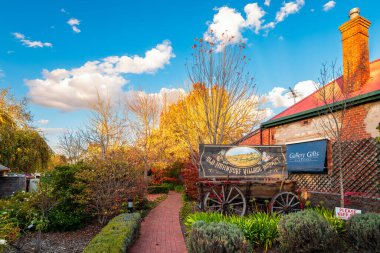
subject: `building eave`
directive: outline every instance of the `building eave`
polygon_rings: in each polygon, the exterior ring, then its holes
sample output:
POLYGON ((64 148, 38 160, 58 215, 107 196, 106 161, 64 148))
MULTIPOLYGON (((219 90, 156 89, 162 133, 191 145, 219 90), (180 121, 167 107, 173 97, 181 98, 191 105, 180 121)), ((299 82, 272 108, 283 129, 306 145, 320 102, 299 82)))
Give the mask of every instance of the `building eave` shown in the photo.
POLYGON ((375 91, 371 92, 351 98, 344 101, 338 102, 332 105, 330 104, 308 110, 295 114, 272 120, 262 123, 262 128, 264 129, 281 125, 313 117, 318 116, 325 114, 330 107, 334 111, 338 111, 342 109, 345 103, 349 107, 351 107, 371 102, 380 101, 380 89, 375 91))

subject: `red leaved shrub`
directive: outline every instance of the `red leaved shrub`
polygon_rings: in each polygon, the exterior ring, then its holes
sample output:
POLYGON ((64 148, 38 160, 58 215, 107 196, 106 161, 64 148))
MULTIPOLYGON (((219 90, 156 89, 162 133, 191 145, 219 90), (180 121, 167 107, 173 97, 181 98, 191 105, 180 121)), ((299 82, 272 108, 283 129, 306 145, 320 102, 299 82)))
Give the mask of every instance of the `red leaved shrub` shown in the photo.
POLYGON ((185 188, 185 192, 188 197, 194 200, 198 198, 198 189, 196 183, 199 181, 198 168, 195 166, 189 161, 184 164, 184 169, 182 170, 182 174, 184 182, 185 188))

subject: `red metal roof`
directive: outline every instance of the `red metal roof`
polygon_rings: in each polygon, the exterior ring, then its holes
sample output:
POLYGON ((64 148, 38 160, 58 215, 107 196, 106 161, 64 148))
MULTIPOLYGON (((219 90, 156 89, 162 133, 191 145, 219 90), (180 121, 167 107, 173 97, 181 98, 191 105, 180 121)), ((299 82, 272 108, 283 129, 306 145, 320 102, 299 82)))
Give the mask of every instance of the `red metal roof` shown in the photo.
POLYGON ((334 93, 335 97, 334 99, 332 98, 329 99, 328 103, 341 101, 345 99, 352 98, 357 96, 362 95, 375 91, 380 90, 380 58, 370 63, 370 78, 367 83, 363 86, 361 90, 351 93, 347 96, 342 95, 343 82, 343 78, 342 76, 333 81, 295 104, 291 106, 275 116, 269 121, 276 120, 288 116, 303 112, 309 110, 317 108, 326 104, 321 100, 321 93, 325 88, 326 93, 334 93), (334 92, 330 91, 334 90, 334 92))

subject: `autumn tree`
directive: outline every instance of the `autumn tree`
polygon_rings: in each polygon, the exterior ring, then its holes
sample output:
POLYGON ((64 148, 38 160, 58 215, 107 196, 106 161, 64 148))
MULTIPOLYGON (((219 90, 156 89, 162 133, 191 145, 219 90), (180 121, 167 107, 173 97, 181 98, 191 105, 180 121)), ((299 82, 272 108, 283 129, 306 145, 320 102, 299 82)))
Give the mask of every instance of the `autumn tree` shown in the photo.
POLYGON ((111 218, 119 213, 121 208, 130 198, 135 200, 142 199, 144 193, 146 188, 141 172, 134 167, 134 163, 129 159, 130 157, 124 152, 114 151, 110 151, 105 160, 97 157, 90 157, 85 160, 85 165, 78 174, 78 178, 83 182, 84 197, 81 201, 86 204, 89 209, 94 211, 99 224, 103 225, 111 218))
POLYGON ((27 99, 18 100, 11 94, 9 89, 0 88, 0 125, 5 125, 9 127, 26 127, 30 122, 32 118, 30 113, 27 107, 27 99))
POLYGON ((160 116, 161 106, 159 101, 157 98, 142 93, 138 93, 134 98, 129 101, 127 105, 128 111, 128 120, 130 129, 132 133, 133 145, 140 150, 139 154, 144 168, 144 177, 147 178, 149 169, 150 169, 157 156, 158 147, 161 143, 155 143, 152 141, 154 133, 158 127, 160 116))
POLYGON ((85 142, 88 148, 95 147, 99 148, 102 159, 106 158, 108 152, 113 148, 119 148, 125 143, 126 139, 126 127, 125 120, 120 116, 122 115, 115 105, 112 104, 109 97, 102 98, 98 93, 97 101, 91 106, 92 113, 88 121, 85 126, 81 131, 81 136, 85 142))
POLYGON ((79 131, 68 130, 63 133, 63 135, 59 137, 58 145, 59 147, 61 152, 66 156, 69 162, 74 164, 78 162, 80 158, 85 151, 87 146, 85 140, 79 131))
POLYGON ((193 46, 194 50, 192 60, 187 66, 188 74, 191 84, 189 97, 181 101, 183 113, 181 119, 184 132, 186 134, 192 157, 194 162, 196 162, 196 151, 198 147, 194 148, 193 140, 198 144, 203 143, 218 144, 229 143, 239 138, 253 129, 259 123, 258 118, 258 113, 259 99, 255 92, 255 86, 254 79, 246 68, 249 60, 244 54, 245 45, 241 43, 237 45, 230 45, 228 39, 225 44, 216 46, 211 42, 204 41, 201 39, 193 46))

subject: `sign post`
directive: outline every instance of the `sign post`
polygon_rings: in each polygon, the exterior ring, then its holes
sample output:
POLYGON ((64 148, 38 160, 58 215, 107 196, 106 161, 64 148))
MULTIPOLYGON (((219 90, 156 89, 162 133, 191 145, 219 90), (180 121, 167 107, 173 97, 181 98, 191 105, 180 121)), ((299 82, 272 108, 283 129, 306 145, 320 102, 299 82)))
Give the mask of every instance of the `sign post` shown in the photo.
POLYGON ((341 219, 346 220, 347 220, 352 216, 356 214, 361 214, 361 210, 345 208, 337 207, 335 207, 336 218, 337 217, 341 219))

